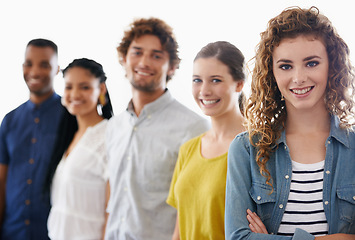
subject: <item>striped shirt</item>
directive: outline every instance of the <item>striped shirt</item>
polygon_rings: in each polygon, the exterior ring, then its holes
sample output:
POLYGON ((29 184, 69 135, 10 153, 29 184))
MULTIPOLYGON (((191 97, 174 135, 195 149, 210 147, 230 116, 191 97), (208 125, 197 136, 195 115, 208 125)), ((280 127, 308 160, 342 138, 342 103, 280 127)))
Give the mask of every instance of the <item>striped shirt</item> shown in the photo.
POLYGON ((291 236, 294 234, 296 228, 302 229, 316 236, 326 235, 328 232, 328 224, 325 215, 323 205, 323 185, 324 161, 313 164, 303 164, 292 161, 292 176, 289 196, 284 215, 278 231, 278 235, 291 236))

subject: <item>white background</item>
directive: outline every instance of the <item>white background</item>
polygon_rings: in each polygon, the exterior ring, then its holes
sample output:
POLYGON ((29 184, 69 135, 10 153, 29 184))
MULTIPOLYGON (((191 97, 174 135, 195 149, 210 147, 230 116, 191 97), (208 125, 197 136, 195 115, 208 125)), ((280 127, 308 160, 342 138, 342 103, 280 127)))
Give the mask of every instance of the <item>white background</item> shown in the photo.
MULTIPOLYGON (((201 114, 191 95, 192 62, 195 55, 203 46, 212 41, 225 40, 237 46, 244 54, 247 61, 253 57, 255 48, 259 40, 259 33, 265 30, 268 21, 287 7, 296 6, 307 8, 314 5, 331 20, 342 37, 347 43, 351 50, 355 51, 355 14, 351 0, 315 0, 311 1, 301 0, 246 0, 242 1, 236 0, 133 0, 102 0, 98 1, 88 0, 61 0, 57 1, 45 0, 0 0, 0 120, 9 111, 28 99, 28 90, 23 80, 22 69, 25 47, 29 40, 36 38, 49 38, 59 46, 59 63, 62 68, 66 67, 73 59, 85 57, 93 59, 102 64, 108 78, 107 83, 114 110, 116 114, 124 110, 131 96, 130 86, 124 76, 124 70, 118 62, 116 47, 120 41, 126 28, 135 18, 146 17, 157 17, 162 19, 172 26, 180 47, 180 55, 182 62, 173 79, 168 86, 174 96, 188 107, 201 114)), ((63 91, 63 80, 60 73, 55 79, 55 89, 61 95, 63 91)), ((244 89, 247 93, 249 87, 247 83, 244 89)))

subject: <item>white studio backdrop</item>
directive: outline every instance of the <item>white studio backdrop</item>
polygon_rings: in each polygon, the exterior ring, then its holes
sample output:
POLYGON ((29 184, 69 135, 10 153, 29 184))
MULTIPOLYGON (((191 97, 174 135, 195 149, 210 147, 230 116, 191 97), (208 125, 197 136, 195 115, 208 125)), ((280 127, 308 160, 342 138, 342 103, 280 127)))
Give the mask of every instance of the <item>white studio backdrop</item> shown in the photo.
MULTIPOLYGON (((202 114, 191 96, 192 64, 193 58, 200 49, 209 42, 221 40, 229 41, 242 51, 247 61, 253 57, 255 48, 259 41, 260 32, 264 31, 268 21, 287 7, 298 6, 305 8, 315 6, 331 20, 352 51, 355 51, 354 32, 355 15, 350 0, 297 0, 221 0, 217 1, 201 0, 181 0, 177 1, 165 0, 103 0, 99 1, 87 0, 62 0, 58 1, 44 0, 0 0, 0 70, 1 74, 0 101, 0 122, 5 114, 27 100, 29 96, 28 90, 23 79, 22 70, 25 48, 29 40, 36 38, 46 38, 55 42, 59 49, 59 63, 62 69, 76 58, 90 58, 102 64, 108 78, 107 83, 115 114, 124 110, 131 96, 130 86, 124 75, 124 70, 118 62, 116 48, 122 37, 123 32, 134 19, 144 17, 157 17, 162 19, 172 26, 180 47, 180 57, 182 61, 173 79, 168 86, 173 95, 181 102, 196 112, 202 114)), ((62 95, 64 86, 61 73, 55 79, 55 91, 62 95)), ((249 93, 250 75, 244 88, 245 92, 249 93)), ((354 53, 351 57, 354 65, 354 53)))

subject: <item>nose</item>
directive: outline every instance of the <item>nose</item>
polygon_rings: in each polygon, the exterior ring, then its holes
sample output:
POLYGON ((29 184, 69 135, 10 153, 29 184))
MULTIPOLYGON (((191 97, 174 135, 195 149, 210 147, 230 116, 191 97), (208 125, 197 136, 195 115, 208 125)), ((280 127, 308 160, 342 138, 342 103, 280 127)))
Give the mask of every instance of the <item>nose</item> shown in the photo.
POLYGON ((140 67, 144 67, 148 66, 150 61, 149 60, 149 56, 146 54, 142 54, 139 60, 139 65, 140 67))
POLYGON ((211 95, 211 88, 210 84, 206 83, 207 82, 202 82, 200 90, 200 96, 207 96, 211 95))
POLYGON ((29 73, 31 78, 38 78, 40 75, 40 70, 38 66, 35 65, 33 66, 29 69, 29 73))
POLYGON ((297 84, 297 85, 301 85, 306 81, 307 77, 307 76, 304 69, 296 69, 294 73, 293 80, 293 82, 297 84))
POLYGON ((74 86, 70 92, 70 97, 74 100, 79 98, 80 96, 80 92, 78 88, 75 87, 74 86))

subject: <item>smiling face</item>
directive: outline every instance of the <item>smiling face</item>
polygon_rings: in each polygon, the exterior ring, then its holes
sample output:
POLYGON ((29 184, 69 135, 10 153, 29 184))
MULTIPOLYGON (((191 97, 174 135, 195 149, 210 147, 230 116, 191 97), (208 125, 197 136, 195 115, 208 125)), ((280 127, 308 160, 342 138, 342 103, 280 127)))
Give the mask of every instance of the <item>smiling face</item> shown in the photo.
POLYGON ((68 111, 73 115, 81 117, 88 116, 98 115, 97 110, 98 99, 100 94, 104 94, 105 91, 104 84, 99 82, 99 79, 92 75, 89 70, 79 67, 74 67, 66 71, 64 78, 65 82, 65 88, 63 98, 64 104, 68 111))
POLYGON ((53 91, 53 81, 59 70, 59 67, 57 62, 57 58, 56 54, 52 48, 48 47, 39 47, 31 45, 27 47, 25 54, 25 60, 23 64, 23 73, 25 81, 29 89, 31 94, 39 97, 52 95, 53 91))
POLYGON ((286 103, 287 111, 294 109, 301 110, 314 110, 320 107, 325 109, 325 103, 324 99, 328 78, 328 70, 329 64, 328 57, 325 46, 322 41, 312 36, 301 35, 295 38, 286 38, 282 40, 279 46, 274 49, 273 56, 273 72, 279 89, 285 99, 286 103))
POLYGON ((243 82, 234 80, 229 72, 228 67, 217 59, 212 57, 213 58, 199 58, 194 62, 193 69, 193 75, 192 92, 195 100, 205 115, 213 117, 220 116, 230 111, 236 111, 237 97, 236 92, 240 92, 243 86, 243 82))
POLYGON ((164 91, 166 86, 166 77, 174 72, 174 69, 169 67, 169 55, 167 51, 163 50, 162 46, 158 37, 153 35, 144 35, 132 41, 132 42, 128 49, 127 54, 123 60, 123 64, 126 70, 126 75, 134 89, 145 92, 149 92, 164 91))

